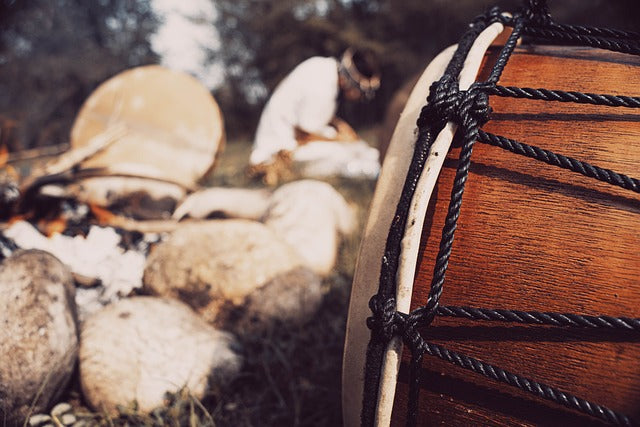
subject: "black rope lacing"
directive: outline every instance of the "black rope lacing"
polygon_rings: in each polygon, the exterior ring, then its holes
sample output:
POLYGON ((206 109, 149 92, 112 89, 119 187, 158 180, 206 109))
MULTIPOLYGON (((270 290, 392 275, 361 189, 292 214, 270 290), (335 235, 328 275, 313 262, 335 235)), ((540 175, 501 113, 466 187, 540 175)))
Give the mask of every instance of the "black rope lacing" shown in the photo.
POLYGON ((439 305, 457 226, 474 143, 479 141, 592 178, 636 192, 640 192, 640 180, 514 140, 482 131, 480 127, 488 121, 490 113, 489 95, 550 101, 580 103, 614 107, 640 108, 640 97, 636 97, 499 86, 498 81, 520 37, 524 35, 533 36, 537 40, 572 43, 640 55, 640 34, 616 30, 557 24, 551 18, 545 0, 525 0, 525 8, 509 18, 496 7, 476 19, 462 38, 442 77, 432 84, 427 101, 417 121, 418 135, 407 175, 389 231, 382 260, 379 287, 369 303, 373 315, 366 320, 372 334, 367 350, 361 424, 368 426, 374 424, 384 352, 391 339, 399 335, 411 352, 407 426, 415 426, 417 421, 422 359, 425 354, 437 357, 464 368, 615 425, 633 425, 629 417, 557 389, 428 342, 423 338, 418 329, 429 325, 436 316, 456 317, 476 320, 509 322, 579 328, 605 328, 640 332, 640 319, 620 317, 446 306, 439 305), (409 207, 431 146, 436 136, 448 121, 456 123, 461 134, 461 149, 447 213, 426 305, 407 313, 398 313, 396 305, 396 276, 409 207), (473 84, 466 90, 459 90, 459 76, 465 59, 475 39, 486 27, 496 21, 512 27, 512 32, 502 49, 487 80, 473 84))
POLYGON ((480 130, 478 136, 480 142, 499 147, 512 152, 544 162, 548 164, 570 170, 588 177, 593 178, 636 192, 640 192, 640 180, 616 172, 611 170, 598 167, 579 160, 564 156, 538 147, 525 144, 517 141, 480 130))

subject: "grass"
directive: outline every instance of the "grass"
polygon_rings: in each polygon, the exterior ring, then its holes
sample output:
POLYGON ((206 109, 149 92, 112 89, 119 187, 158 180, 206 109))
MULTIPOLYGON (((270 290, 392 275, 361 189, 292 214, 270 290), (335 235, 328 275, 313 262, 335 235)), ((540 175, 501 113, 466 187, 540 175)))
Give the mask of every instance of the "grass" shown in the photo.
MULTIPOLYGON (((375 182, 334 178, 328 181, 357 209, 359 224, 355 233, 345 238, 341 246, 334 272, 324 280, 325 298, 315 318, 304 325, 280 324, 265 332, 253 334, 236 333, 244 349, 246 363, 241 373, 228 387, 199 401, 185 391, 169 397, 165 406, 147 414, 141 414, 133 408, 123 408, 118 418, 87 412, 75 386, 67 397, 80 412, 85 411, 84 418, 90 425, 113 426, 154 426, 158 425, 185 426, 205 425, 226 426, 334 426, 342 425, 341 394, 341 373, 344 338, 350 288, 362 232, 375 182)), ((217 162, 213 172, 202 181, 204 186, 247 187, 258 187, 262 185, 249 180, 244 173, 250 149, 249 141, 229 143, 217 162)))

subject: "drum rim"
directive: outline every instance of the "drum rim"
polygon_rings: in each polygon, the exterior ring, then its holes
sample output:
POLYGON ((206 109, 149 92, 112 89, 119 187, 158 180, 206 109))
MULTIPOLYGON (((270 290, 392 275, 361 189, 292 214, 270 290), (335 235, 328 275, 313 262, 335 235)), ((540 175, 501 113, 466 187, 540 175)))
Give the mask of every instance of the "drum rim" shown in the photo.
MULTIPOLYGON (((361 315, 356 323, 354 313, 367 313, 368 296, 374 295, 378 284, 376 280, 371 283, 370 276, 377 278, 380 273, 380 261, 382 257, 386 235, 393 213, 389 214, 384 226, 377 222, 382 218, 376 218, 383 204, 384 195, 377 186, 361 245, 355 271, 347 321, 343 362, 342 383, 343 421, 345 426, 359 425, 364 385, 364 372, 366 348, 370 333, 361 315), (373 246, 364 244, 366 239, 370 239, 374 227, 384 227, 382 235, 377 236, 378 244, 373 246), (373 256, 377 264, 375 269, 363 262, 364 258, 373 256)), ((422 175, 411 203, 410 212, 403 240, 398 275, 397 307, 399 311, 409 312, 422 226, 431 195, 446 156, 437 154, 448 152, 457 126, 450 121, 437 137, 424 169, 427 173, 422 175)), ((415 124, 430 85, 441 77, 457 46, 453 45, 443 51, 428 65, 414 88, 395 128, 380 176, 380 181, 393 176, 405 176, 411 158, 412 146, 406 147, 408 131, 415 135, 415 124)), ((390 342, 385 351, 376 410, 376 426, 389 426, 402 351, 402 340, 397 337, 390 342)), ((465 91, 475 80, 486 52, 491 44, 504 30, 502 23, 493 23, 479 35, 470 51, 460 76, 460 88, 465 91)), ((394 197, 396 205, 399 197, 399 190, 394 197)), ((397 185, 401 188, 402 177, 397 185)))

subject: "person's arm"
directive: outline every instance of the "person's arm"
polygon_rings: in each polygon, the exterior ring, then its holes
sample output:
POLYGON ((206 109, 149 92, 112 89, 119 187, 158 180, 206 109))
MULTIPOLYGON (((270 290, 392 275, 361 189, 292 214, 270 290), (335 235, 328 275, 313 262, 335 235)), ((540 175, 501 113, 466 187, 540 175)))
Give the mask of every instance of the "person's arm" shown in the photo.
POLYGON ((351 142, 356 141, 360 139, 355 130, 345 121, 336 116, 331 120, 330 124, 336 129, 337 133, 335 140, 347 142, 351 142))
POLYGON ((331 137, 319 134, 307 132, 297 127, 295 129, 295 136, 299 145, 304 145, 313 141, 328 141, 353 142, 360 139, 355 131, 347 122, 335 116, 330 122, 329 126, 335 130, 335 135, 331 137))

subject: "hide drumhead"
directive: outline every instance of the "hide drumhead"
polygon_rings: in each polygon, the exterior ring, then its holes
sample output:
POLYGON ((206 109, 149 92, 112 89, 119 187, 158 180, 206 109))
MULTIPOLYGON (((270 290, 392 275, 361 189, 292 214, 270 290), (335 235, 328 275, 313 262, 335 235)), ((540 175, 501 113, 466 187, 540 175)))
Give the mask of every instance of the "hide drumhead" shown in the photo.
POLYGON ((87 146, 92 138, 117 125, 125 125, 127 133, 105 149, 82 163, 82 168, 109 168, 116 171, 120 167, 136 171, 136 175, 158 177, 185 187, 190 187, 212 167, 216 154, 223 144, 224 136, 223 118, 220 109, 207 88, 194 78, 184 73, 170 70, 161 66, 151 65, 127 70, 104 82, 87 99, 76 117, 71 134, 71 145, 74 150, 87 146))

